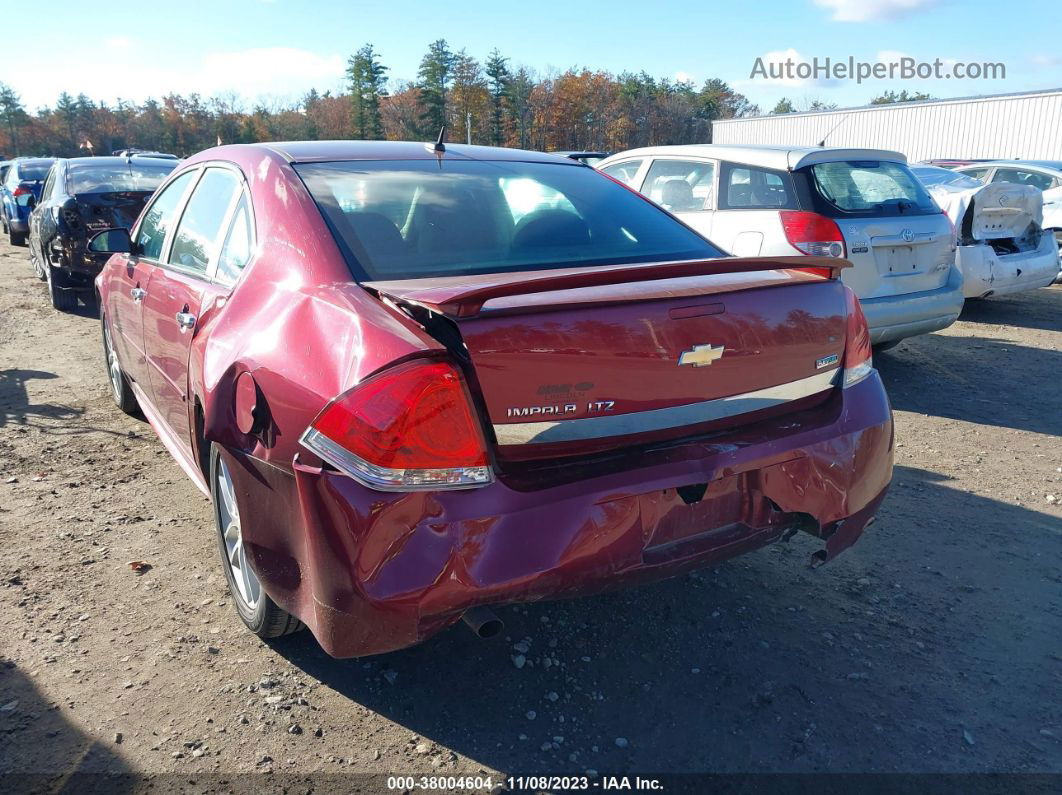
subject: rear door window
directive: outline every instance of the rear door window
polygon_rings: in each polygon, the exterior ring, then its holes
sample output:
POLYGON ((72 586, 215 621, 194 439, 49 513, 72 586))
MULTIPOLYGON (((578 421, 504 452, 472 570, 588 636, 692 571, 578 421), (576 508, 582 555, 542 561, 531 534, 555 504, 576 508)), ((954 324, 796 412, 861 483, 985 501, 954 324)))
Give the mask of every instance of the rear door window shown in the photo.
POLYGON ((231 170, 219 168, 207 168, 188 201, 176 230, 167 263, 194 274, 204 274, 216 257, 220 242, 221 233, 236 193, 240 186, 238 178, 231 170))
POLYGON ((1009 183, 1032 186, 1042 191, 1050 189, 1053 185, 1052 177, 1041 173, 1020 169, 998 168, 992 180, 993 183, 1009 183))
POLYGON ((641 192, 671 212, 685 212, 710 210, 714 208, 714 187, 715 165, 714 161, 701 161, 670 159, 656 159, 652 163, 646 176, 641 192))
POLYGON ((743 209, 793 209, 798 207, 790 176, 785 172, 759 168, 742 164, 724 163, 721 170, 720 191, 720 209, 738 210, 743 209))
POLYGON ((180 175, 157 196, 145 214, 136 234, 136 249, 140 257, 154 261, 159 261, 168 231, 172 226, 176 212, 187 189, 198 172, 193 170, 180 175))
POLYGON ((886 161, 839 161, 817 164, 809 167, 811 187, 819 205, 819 211, 831 216, 888 217, 940 213, 939 208, 906 164, 886 161))
POLYGON ((965 169, 960 172, 982 182, 986 180, 987 176, 991 170, 991 168, 976 168, 972 169, 965 169))

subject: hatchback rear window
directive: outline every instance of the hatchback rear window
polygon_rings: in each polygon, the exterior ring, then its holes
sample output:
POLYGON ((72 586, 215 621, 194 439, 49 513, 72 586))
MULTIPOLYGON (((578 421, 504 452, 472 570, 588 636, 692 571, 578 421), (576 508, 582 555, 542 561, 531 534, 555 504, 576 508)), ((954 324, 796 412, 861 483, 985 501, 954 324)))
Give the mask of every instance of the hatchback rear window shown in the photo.
POLYGON ((812 189, 826 214, 836 216, 882 217, 939 213, 939 209, 924 188, 905 164, 885 161, 840 161, 812 165, 809 170, 812 189))
POLYGON ((410 278, 723 257, 713 245, 642 198, 592 170, 573 164, 434 159, 405 161, 349 161, 295 166, 326 218, 357 277, 370 280, 410 278))
POLYGON ((70 194, 103 193, 137 191, 154 191, 176 166, 175 162, 157 166, 136 165, 92 166, 72 166, 68 173, 68 189, 70 194))

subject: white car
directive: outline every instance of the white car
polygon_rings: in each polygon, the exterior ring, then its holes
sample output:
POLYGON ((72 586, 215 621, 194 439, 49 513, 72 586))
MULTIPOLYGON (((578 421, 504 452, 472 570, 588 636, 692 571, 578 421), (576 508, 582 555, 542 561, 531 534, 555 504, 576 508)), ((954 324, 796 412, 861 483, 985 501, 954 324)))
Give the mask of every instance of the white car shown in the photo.
POLYGON ((1043 195, 1040 189, 1031 185, 1002 181, 985 184, 966 174, 931 166, 913 166, 912 170, 953 222, 957 236, 957 263, 964 278, 964 295, 968 298, 984 298, 1011 294, 1050 285, 1059 276, 1059 257, 1056 243, 1051 231, 1043 229, 1043 195))
POLYGON ((1052 232, 1059 248, 1060 270, 1058 281, 1062 281, 1062 161, 1054 160, 1031 160, 1027 161, 993 161, 974 164, 957 168, 957 172, 973 177, 984 183, 1013 183, 1037 187, 1043 194, 1043 228, 1052 232))
POLYGON ((904 338, 945 328, 955 321, 963 307, 963 279, 955 264, 954 240, 950 222, 909 169, 904 155, 884 150, 740 145, 690 145, 642 148, 616 154, 597 164, 599 169, 646 195, 715 243, 736 256, 759 256, 804 254, 847 258, 856 266, 842 271, 841 279, 858 295, 869 325, 873 344, 889 348, 904 338))

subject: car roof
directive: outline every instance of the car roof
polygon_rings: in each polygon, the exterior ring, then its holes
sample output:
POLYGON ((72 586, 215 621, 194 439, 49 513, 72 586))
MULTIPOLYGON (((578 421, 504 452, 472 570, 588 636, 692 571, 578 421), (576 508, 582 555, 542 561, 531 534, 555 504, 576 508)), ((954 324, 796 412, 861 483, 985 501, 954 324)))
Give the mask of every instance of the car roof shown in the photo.
POLYGON ((981 162, 967 166, 961 166, 960 168, 1009 166, 1010 167, 1019 166, 1023 165, 1032 167, 1057 171, 1062 171, 1062 161, 1052 160, 1024 160, 1015 159, 1011 160, 997 160, 981 162))
MULTIPOLYGON (((321 162, 355 160, 426 160, 437 156, 433 149, 434 142, 362 141, 300 141, 237 145, 241 147, 268 148, 293 163, 321 162)), ((570 165, 580 165, 559 155, 527 150, 447 143, 442 156, 468 160, 563 163, 570 165)))
POLYGON ((12 164, 21 166, 24 165, 35 166, 51 164, 57 158, 18 157, 9 162, 12 164))
MULTIPOLYGON (((649 147, 629 150, 612 156, 609 161, 628 157, 665 155, 669 156, 706 157, 779 170, 792 170, 816 163, 846 160, 883 160, 906 163, 907 159, 902 153, 888 150, 821 147, 804 147, 760 145, 694 144, 686 145, 649 147)), ((608 163, 601 163, 599 168, 608 163)))

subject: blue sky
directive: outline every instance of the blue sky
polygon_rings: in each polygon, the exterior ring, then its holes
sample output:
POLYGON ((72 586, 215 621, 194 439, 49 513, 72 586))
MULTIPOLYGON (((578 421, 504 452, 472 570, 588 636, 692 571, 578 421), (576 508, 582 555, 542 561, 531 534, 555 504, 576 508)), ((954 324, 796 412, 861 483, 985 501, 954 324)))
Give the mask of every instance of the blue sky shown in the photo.
POLYGON ((167 93, 237 94, 246 102, 292 100, 313 86, 320 91, 340 89, 346 57, 365 42, 373 42, 395 79, 413 79, 428 43, 440 37, 482 59, 493 48, 540 73, 576 66, 613 71, 644 70, 656 76, 701 81, 720 76, 768 110, 783 95, 802 105, 814 98, 844 106, 862 104, 883 90, 909 88, 944 97, 1062 87, 1062 18, 1056 0, 803 0, 759 0, 755 2, 666 2, 533 0, 523 3, 482 2, 340 2, 336 0, 186 0, 180 3, 116 4, 114 13, 98 2, 0 0, 8 51, 0 63, 0 80, 14 88, 29 108, 52 103, 61 89, 111 102, 120 97, 137 101, 167 93), (1006 80, 955 80, 789 81, 749 80, 755 60, 826 58, 885 62, 905 55, 925 61, 1000 62, 1006 64, 1006 80))

